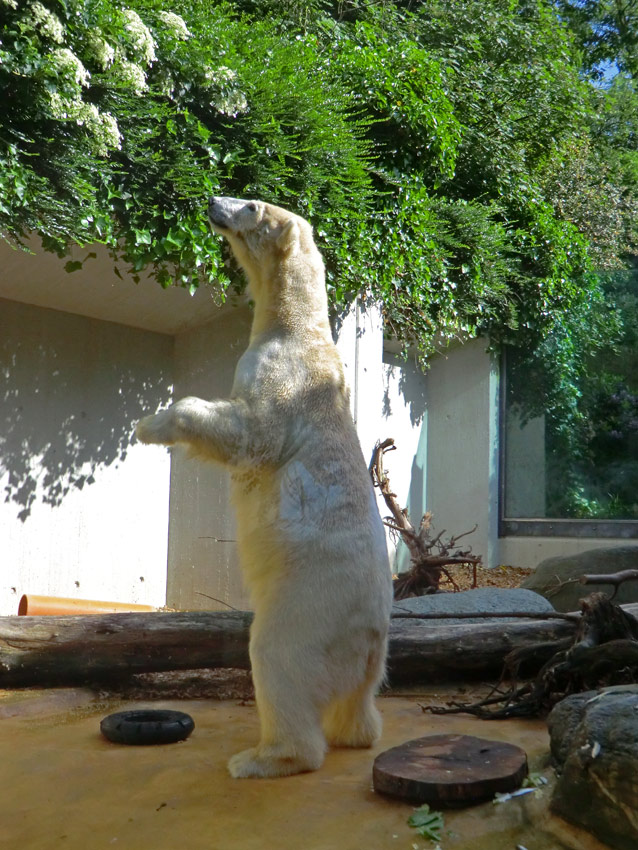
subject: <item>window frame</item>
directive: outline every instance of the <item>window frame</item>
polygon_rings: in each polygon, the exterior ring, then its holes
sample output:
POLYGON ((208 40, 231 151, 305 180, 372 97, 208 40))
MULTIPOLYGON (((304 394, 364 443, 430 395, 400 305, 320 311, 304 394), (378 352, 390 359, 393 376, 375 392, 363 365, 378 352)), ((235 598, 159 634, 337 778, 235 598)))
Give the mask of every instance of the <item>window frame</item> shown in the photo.
POLYGON ((499 361, 499 384, 498 437, 499 441, 498 464, 498 538, 511 537, 543 537, 636 539, 638 535, 638 520, 586 519, 569 519, 534 517, 508 517, 505 512, 507 445, 506 412, 507 388, 506 350, 503 349, 499 361))

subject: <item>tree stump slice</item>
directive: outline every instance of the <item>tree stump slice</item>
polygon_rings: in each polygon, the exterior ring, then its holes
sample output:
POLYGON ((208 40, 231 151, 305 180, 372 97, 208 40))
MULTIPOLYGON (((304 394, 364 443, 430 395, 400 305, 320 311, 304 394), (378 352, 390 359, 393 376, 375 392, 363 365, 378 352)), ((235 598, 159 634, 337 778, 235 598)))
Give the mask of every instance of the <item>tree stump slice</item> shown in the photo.
POLYGON ((505 793, 519 788, 528 771, 526 754, 522 749, 511 744, 463 735, 435 735, 415 739, 381 753, 373 763, 373 787, 376 792, 418 803, 431 803, 444 806, 469 805, 491 799, 495 793, 505 793))

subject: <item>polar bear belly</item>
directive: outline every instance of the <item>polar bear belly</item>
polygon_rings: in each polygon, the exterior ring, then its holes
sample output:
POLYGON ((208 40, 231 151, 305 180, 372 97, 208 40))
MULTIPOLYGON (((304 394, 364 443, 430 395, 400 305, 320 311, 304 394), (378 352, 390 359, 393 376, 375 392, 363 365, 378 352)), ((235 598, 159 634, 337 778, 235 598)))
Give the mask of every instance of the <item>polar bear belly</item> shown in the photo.
POLYGON ((310 471, 303 462, 298 460, 290 463, 282 470, 280 481, 278 518, 280 527, 293 534, 295 529, 305 529, 307 533, 314 534, 332 525, 339 514, 346 507, 347 492, 330 469, 322 470, 321 479, 310 471))

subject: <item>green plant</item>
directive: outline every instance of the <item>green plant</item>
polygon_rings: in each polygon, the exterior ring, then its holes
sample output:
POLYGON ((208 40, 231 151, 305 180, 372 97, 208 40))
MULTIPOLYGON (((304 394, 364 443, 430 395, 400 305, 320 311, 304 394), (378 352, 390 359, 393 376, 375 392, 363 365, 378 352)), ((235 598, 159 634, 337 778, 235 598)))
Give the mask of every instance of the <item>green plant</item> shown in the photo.
POLYGON ((439 812, 431 810, 429 804, 424 804, 415 810, 408 820, 408 825, 416 830, 419 835, 432 841, 437 842, 441 841, 441 831, 444 826, 444 822, 443 815, 439 812))
POLYGON ((159 0, 132 0, 126 5, 99 0, 0 0, 3 34, 0 49, 0 234, 20 244, 35 231, 47 248, 65 256, 70 245, 103 242, 135 276, 150 271, 162 285, 211 286, 220 298, 240 280, 206 222, 205 201, 210 194, 255 196, 290 207, 311 220, 327 266, 330 297, 337 306, 363 292, 383 305, 388 333, 426 359, 441 339, 485 335, 496 345, 509 344, 556 359, 554 394, 566 389, 580 365, 578 345, 597 346, 607 331, 596 312, 603 299, 596 266, 601 256, 609 267, 620 264, 636 242, 636 112, 633 82, 597 91, 582 74, 581 58, 568 28, 546 0, 512 4, 504 0, 410 3, 378 3, 272 0, 176 0, 169 12, 159 0), (608 208, 619 197, 623 201, 612 216, 608 208))

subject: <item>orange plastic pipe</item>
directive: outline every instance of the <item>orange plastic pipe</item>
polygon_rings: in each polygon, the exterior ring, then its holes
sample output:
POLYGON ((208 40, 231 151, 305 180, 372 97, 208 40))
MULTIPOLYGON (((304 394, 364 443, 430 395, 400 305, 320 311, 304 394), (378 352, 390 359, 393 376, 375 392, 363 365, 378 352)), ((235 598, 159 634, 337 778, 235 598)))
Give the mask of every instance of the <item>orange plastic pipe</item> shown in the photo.
POLYGON ((122 612, 141 611, 149 612, 158 610, 152 606, 132 603, 127 603, 100 601, 25 594, 20 599, 18 610, 18 616, 33 615, 43 616, 48 615, 56 616, 63 615, 101 614, 122 612))

